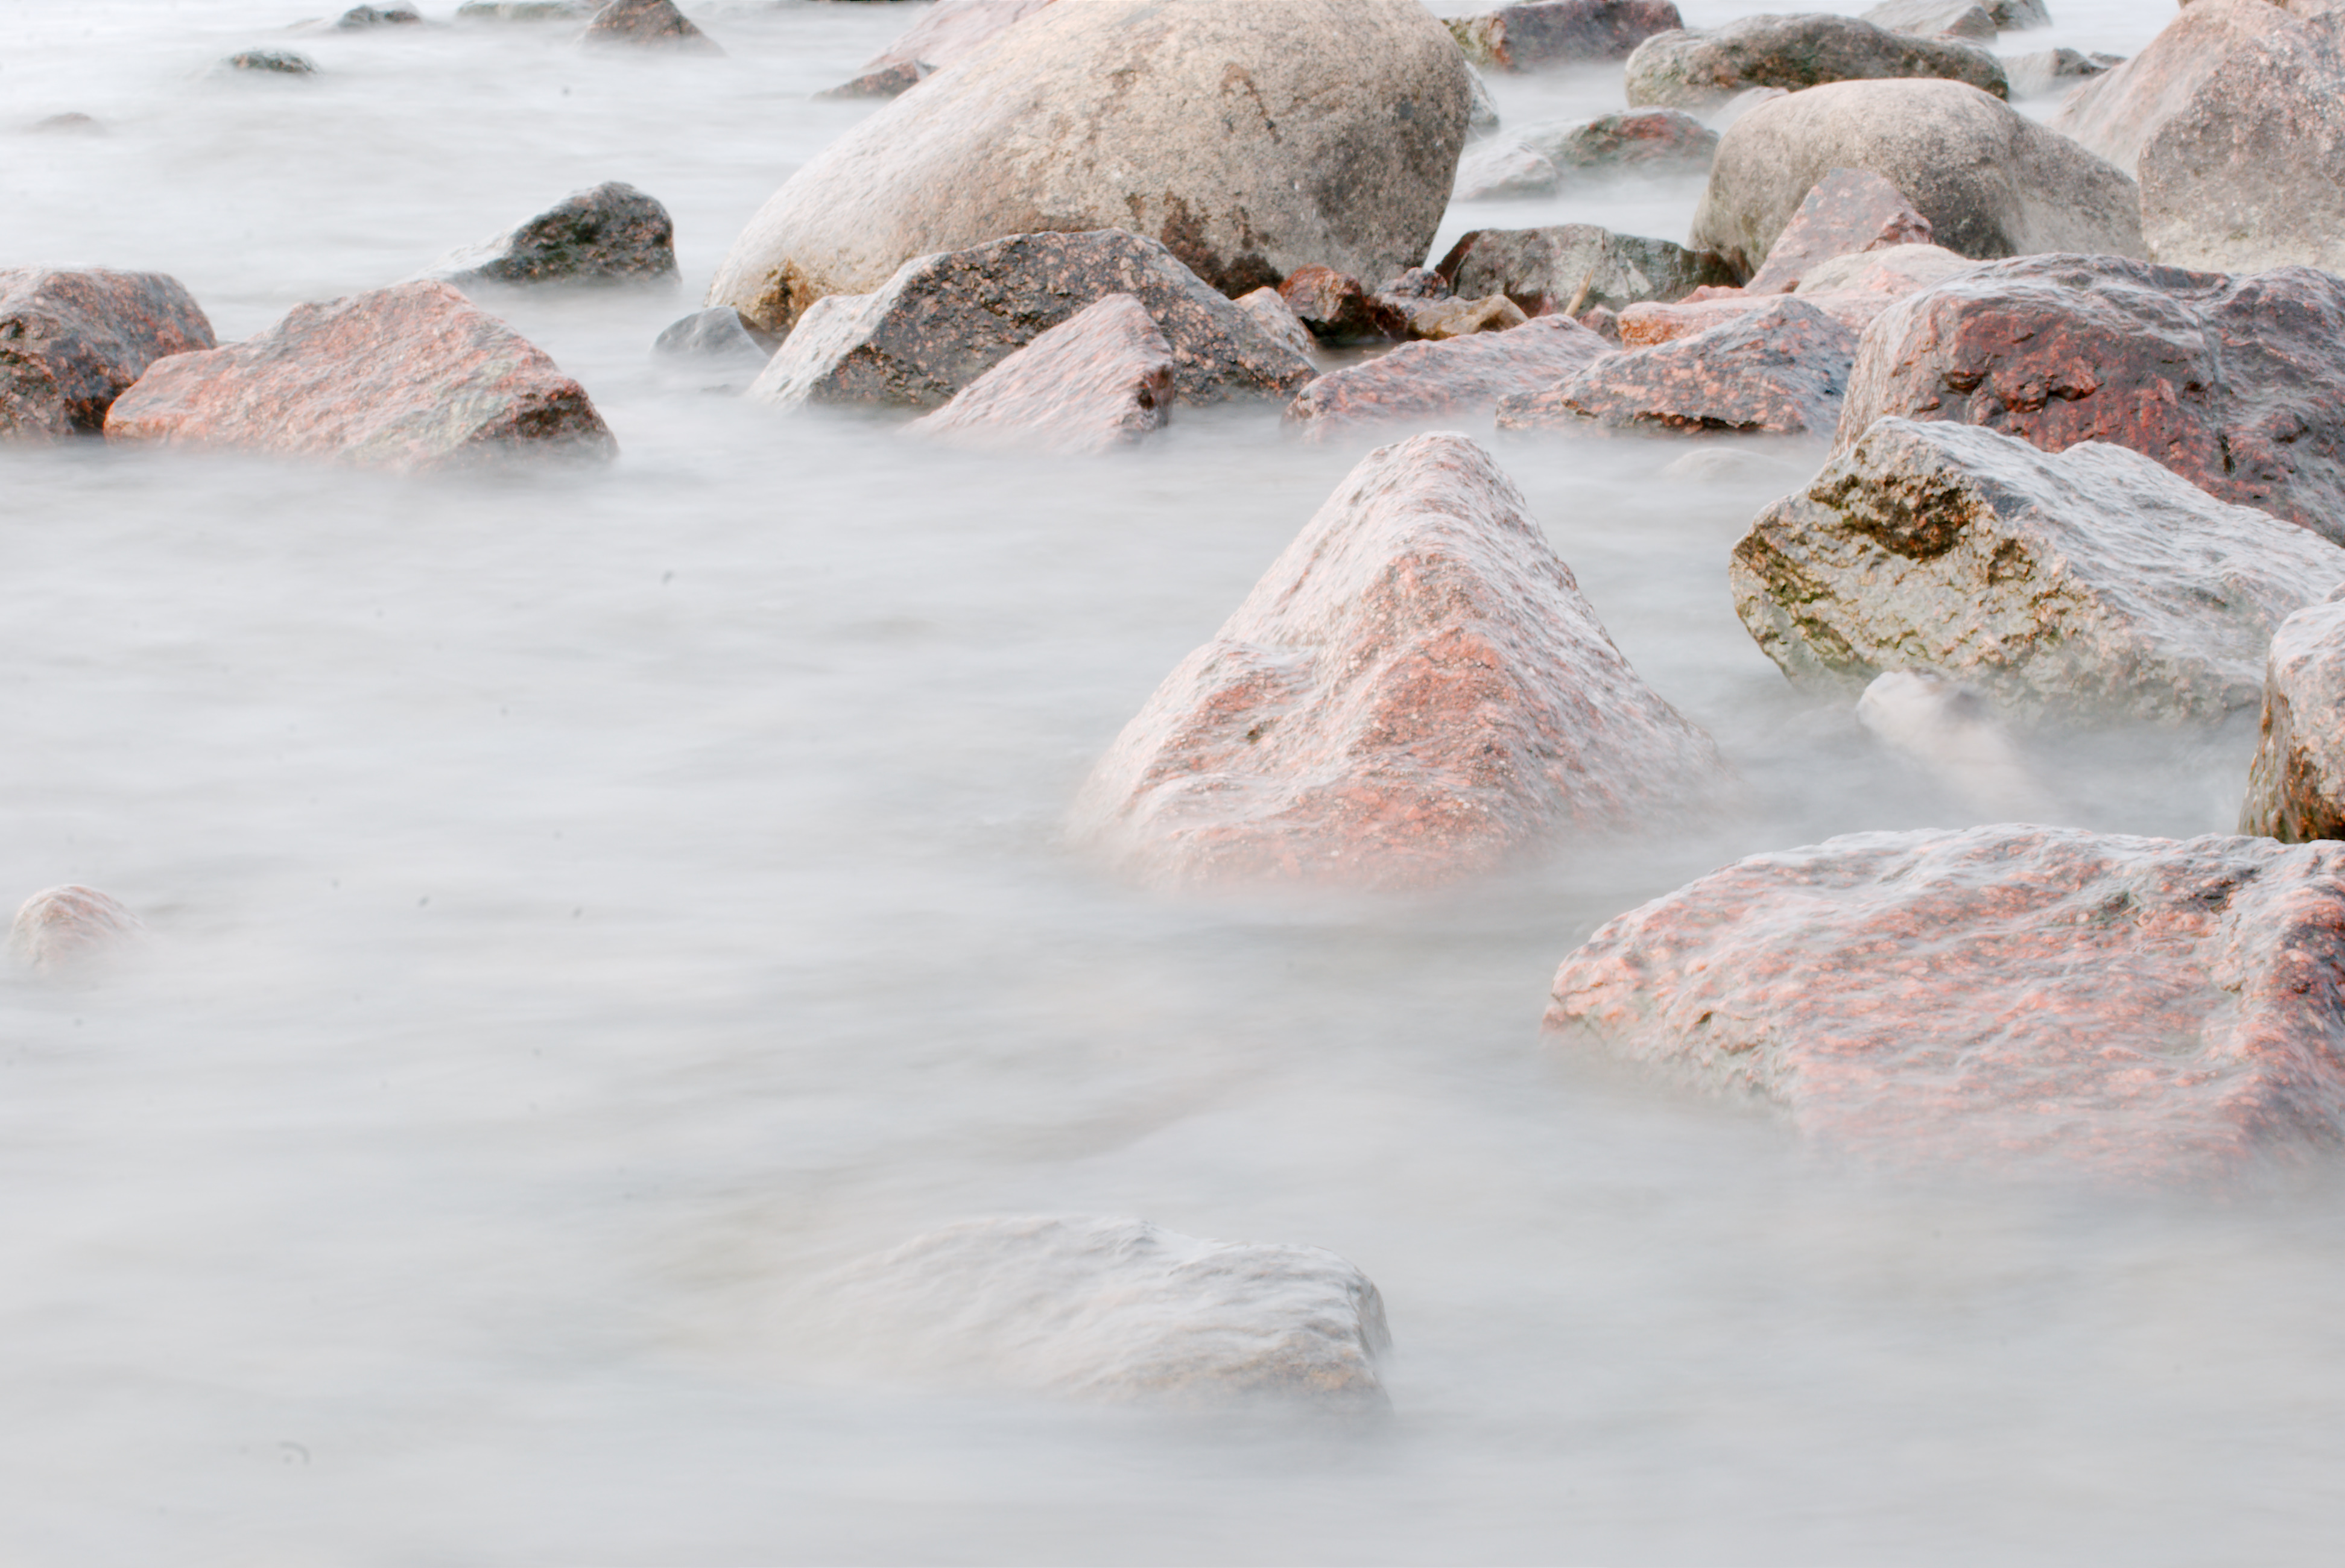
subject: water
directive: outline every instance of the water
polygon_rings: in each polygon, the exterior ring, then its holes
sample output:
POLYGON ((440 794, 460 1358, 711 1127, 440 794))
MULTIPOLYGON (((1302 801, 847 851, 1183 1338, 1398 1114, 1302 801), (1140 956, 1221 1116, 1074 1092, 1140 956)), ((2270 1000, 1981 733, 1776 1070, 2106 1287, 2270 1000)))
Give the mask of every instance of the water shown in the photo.
MULTIPOLYGON (((2222 1202, 1884 1181, 1809 1161, 1762 1118, 1650 1092, 1541 1047, 1535 1028, 1554 963, 1602 919, 1740 854, 1858 828, 1968 822, 1961 799, 1873 744, 1845 707, 1794 698, 1731 616, 1726 549, 1816 453, 1771 448, 1780 473, 1707 485, 1666 477, 1677 442, 1506 442, 1498 451, 1639 672, 1722 743, 1745 794, 1719 821, 1424 900, 1166 900, 1118 885, 1062 848, 1060 814, 1090 762, 1179 656, 1210 633, 1363 450, 1293 446, 1257 413, 1187 410, 1156 448, 1119 460, 1048 463, 909 451, 868 420, 788 419, 660 381, 644 355, 771 187, 868 106, 810 102, 903 25, 909 7, 798 4, 700 11, 726 61, 598 59, 531 28, 281 37, 273 4, 0 5, 0 99, 11 122, 77 108, 108 123, 107 137, 9 137, 0 172, 5 256, 170 270, 238 337, 306 299, 394 280, 584 184, 630 179, 676 212, 685 291, 496 300, 592 390, 625 451, 610 471, 400 481, 222 458, 94 450, 0 453, 0 902, 69 879, 114 891, 155 927, 145 963, 100 987, 0 986, 0 1556, 21 1564, 645 1564, 833 1561, 2245 1562, 2325 1557, 2340 1517, 2345 1239, 2322 1194, 2222 1202), (818 1269, 958 1218, 1039 1210, 1141 1215, 1193 1235, 1331 1246, 1378 1280, 1392 1313, 1394 1417, 1371 1430, 1071 1408, 842 1364, 792 1319, 792 1290, 818 1269), (210 80, 211 60, 265 41, 310 52, 317 82, 210 80)), ((2030 754, 2059 821, 2157 834, 2228 828, 2249 745, 2238 734, 2039 739, 2030 754)), ((1693 190, 1653 186, 1453 216, 1449 228, 1575 217, 1681 234, 1693 190)), ((1602 74, 1497 84, 1514 122, 1601 107, 1618 81, 1602 74)), ((2107 0, 2067 6, 2058 40, 2129 51, 2160 18, 2107 0)))

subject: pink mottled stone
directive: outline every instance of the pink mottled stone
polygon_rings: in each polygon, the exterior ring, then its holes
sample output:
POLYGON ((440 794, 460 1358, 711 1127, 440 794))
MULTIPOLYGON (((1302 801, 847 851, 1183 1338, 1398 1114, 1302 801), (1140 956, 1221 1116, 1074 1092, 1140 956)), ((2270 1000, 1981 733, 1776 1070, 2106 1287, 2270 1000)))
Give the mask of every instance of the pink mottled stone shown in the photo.
POLYGON ((1487 416, 1507 394, 1533 391, 1583 369, 1611 348, 1599 335, 1567 317, 1550 315, 1504 331, 1406 346, 1376 358, 1323 376, 1305 388, 1287 408, 1284 420, 1315 440, 1375 424, 1487 416))
POLYGON ((1823 435, 1835 429, 1858 337, 1826 311, 1795 298, 1779 298, 1691 337, 1607 356, 1551 389, 1503 399, 1497 412, 1499 428, 1514 430, 1596 428, 1823 435))
POLYGON ((0 439, 56 440, 75 432, 100 432, 112 402, 161 357, 213 348, 215 340, 209 321, 183 285, 162 274, 21 267, 0 271, 0 439))
POLYGON ((1174 397, 1174 361, 1170 343, 1135 296, 1119 294, 1106 297, 1044 332, 974 380, 943 407, 912 423, 912 432, 959 446, 1009 447, 1059 453, 1097 452, 1135 441, 1166 423, 1174 397))
POLYGON ((1562 962, 1546 1025, 1707 1088, 1772 1101, 1804 1137, 1837 1152, 1895 1168, 1966 1160, 2016 1173, 2067 1172, 2118 1181, 2226 1180, 2345 1146, 2345 845, 2288 846, 2259 838, 2149 839, 2005 824, 1963 831, 1859 835, 1747 859, 1612 920, 1562 962))
POLYGON ((1075 806, 1074 833, 1143 879, 1164 885, 1258 882, 1376 888, 1418 888, 1487 872, 1544 849, 1566 831, 1624 829, 1684 806, 1719 781, 1722 766, 1710 740, 1643 684, 1606 633, 1513 485, 1481 448, 1462 435, 1436 432, 1376 450, 1357 466, 1216 635, 1175 668, 1097 766, 1075 806))
POLYGON ((77 967, 101 958, 137 936, 144 926, 127 908, 105 893, 81 885, 68 885, 40 891, 28 898, 16 914, 9 936, 11 948, 36 972, 52 974, 77 967))
POLYGON ((536 450, 607 458, 616 446, 584 389, 533 345, 442 281, 416 281, 325 303, 298 306, 271 329, 241 343, 161 360, 116 402, 105 426, 108 440, 249 449, 391 470, 421 470, 467 462, 509 450, 536 450))
POLYGON ((1810 270, 1837 257, 1897 246, 1933 243, 1933 225, 1891 181, 1869 169, 1832 168, 1812 187, 1746 287, 1751 294, 1791 293, 1810 270))

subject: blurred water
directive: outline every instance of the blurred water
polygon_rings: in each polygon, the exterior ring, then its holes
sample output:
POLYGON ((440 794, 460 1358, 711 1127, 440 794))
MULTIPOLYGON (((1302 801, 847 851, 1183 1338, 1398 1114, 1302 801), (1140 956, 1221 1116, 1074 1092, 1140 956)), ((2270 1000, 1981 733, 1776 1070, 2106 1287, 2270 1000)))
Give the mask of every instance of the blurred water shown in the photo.
MULTIPOLYGON (((1162 900, 1108 881, 1061 847, 1059 816, 1082 771, 1174 661, 1211 632, 1364 449, 1291 445, 1258 410, 1185 411, 1158 446, 1118 461, 1043 463, 907 450, 870 420, 790 419, 661 382, 644 355, 770 188, 868 106, 810 101, 906 24, 913 6, 798 3, 695 9, 729 58, 667 61, 582 55, 557 27, 279 35, 297 13, 251 0, 0 4, 0 100, 11 123, 81 109, 110 135, 6 138, 0 257, 162 268, 185 279, 231 337, 300 301, 383 283, 599 179, 638 183, 677 215, 685 289, 492 301, 588 386, 624 448, 612 470, 405 481, 188 454, 0 451, 0 901, 67 879, 109 888, 156 928, 147 963, 98 988, 0 986, 0 1557, 13 1563, 674 1563, 829 1561, 2242 1562, 2325 1556, 2339 1516, 2345 1245, 2325 1194, 2214 1203, 1883 1182, 1804 1161, 1764 1119, 1656 1094, 1541 1049, 1535 1028, 1555 961, 1601 920, 1739 854, 1858 828, 1966 821, 1956 799, 1873 744, 1845 708, 1794 698, 1732 618, 1726 548, 1816 454, 1776 448, 1781 477, 1703 484, 1668 478, 1671 441, 1503 442, 1497 450, 1638 669, 1724 745, 1747 794, 1723 818, 1419 901, 1162 900), (817 1269, 956 1218, 1038 1209, 1138 1214, 1194 1235, 1331 1246, 1379 1281, 1396 1332, 1393 1419, 1371 1430, 1078 1410, 884 1380, 833 1363, 789 1320, 790 1289, 817 1269), (215 80, 212 60, 266 41, 311 53, 317 81, 215 80)), ((2223 831, 2236 808, 2248 738, 2052 737, 2034 751, 2061 820, 2147 833, 2223 831)), ((1695 192, 1679 187, 1452 216, 1450 227, 1581 218, 1681 235, 1695 192)), ((1497 82, 1516 122, 1616 103, 1617 73, 1497 82)), ((2059 40, 2129 51, 2164 13, 2067 5, 2059 40)))

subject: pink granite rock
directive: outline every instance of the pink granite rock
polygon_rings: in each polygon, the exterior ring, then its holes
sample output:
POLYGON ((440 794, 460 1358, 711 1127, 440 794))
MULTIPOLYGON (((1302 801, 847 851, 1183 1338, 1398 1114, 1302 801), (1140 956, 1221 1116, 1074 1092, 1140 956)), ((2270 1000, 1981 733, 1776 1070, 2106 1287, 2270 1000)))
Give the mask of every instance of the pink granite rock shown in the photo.
POLYGON ((685 16, 671 0, 613 0, 595 14, 584 36, 589 44, 662 47, 695 53, 722 55, 725 51, 685 16))
POLYGON ((956 446, 1018 449, 1067 454, 1100 451, 1132 443, 1166 424, 1174 397, 1173 351, 1138 298, 1121 294, 1107 297, 1039 336, 965 388, 949 403, 909 426, 914 433, 956 446))
MULTIPOLYGON (((1799 299, 1821 309, 1860 335, 1894 301, 1977 265, 1969 259, 1937 246, 1914 244, 1837 258, 1813 268, 1795 289, 1799 299)), ((1626 308, 1619 314, 1619 339, 1625 347, 1647 347, 1690 336, 1765 306, 1775 295, 1736 289, 1706 289, 1676 303, 1646 302, 1626 308)))
POLYGON ((239 448, 402 470, 449 467, 521 450, 607 458, 616 446, 585 392, 541 350, 442 281, 416 281, 324 303, 299 305, 275 326, 245 342, 160 360, 115 403, 105 426, 109 440, 239 448))
POLYGON ((978 51, 1011 25, 1052 4, 1054 0, 937 0, 925 15, 879 54, 867 61, 856 78, 821 96, 894 96, 909 88, 924 76, 978 51))
POLYGON ((1260 882, 1394 889, 1428 886, 1487 872, 1543 850, 1566 831, 1627 829, 1685 806, 1719 781, 1722 766, 1710 740, 1643 684, 1606 633, 1513 485, 1478 445, 1460 435, 1436 432, 1376 450, 1353 471, 1218 633, 1173 671, 1098 764, 1075 806, 1073 832, 1128 871, 1159 885, 1260 882))
POLYGON ((1607 356, 1551 389, 1507 398, 1497 407, 1497 424, 1501 430, 1609 429, 1824 435, 1836 427, 1858 335, 1825 311, 1798 299, 1778 298, 1691 337, 1607 356))
POLYGON ((1238 298, 1234 302, 1246 312, 1275 339, 1306 359, 1316 351, 1317 341, 1276 288, 1266 286, 1238 298))
POLYGON ((2006 824, 1963 831, 1859 835, 1747 859, 1609 922, 1559 966, 1547 1027, 1711 1090, 1771 1102, 1804 1138, 1833 1152, 1894 1168, 1969 1162, 2011 1175, 2069 1174, 2123 1183, 2239 1179, 2345 1147, 2345 845, 2288 847, 2257 838, 2148 839, 2006 824))
POLYGON ((120 950, 143 931, 143 926, 127 908, 102 891, 69 884, 38 892, 26 900, 15 916, 8 936, 11 948, 23 962, 38 973, 55 975, 80 968, 120 950))
POLYGON ((1568 317, 1544 317, 1508 330, 1410 345, 1325 375, 1306 387, 1288 407, 1284 418, 1312 440, 1347 433, 1365 426, 1408 421, 1426 422, 1489 416, 1505 395, 1536 390, 1582 369, 1610 348, 1600 337, 1568 317))
POLYGON ((2295 843, 2345 838, 2345 605, 2333 592, 2327 601, 2300 609, 2283 622, 2272 638, 2266 666, 2259 749, 2252 762, 2238 831, 2295 843))
POLYGON ((1933 226, 1889 180, 1869 170, 1834 167, 1812 187, 1745 288, 1752 294, 1791 293, 1812 268, 1840 256, 1912 244, 1931 244, 1933 226))
POLYGON ((163 274, 23 268, 0 271, 0 439, 54 440, 78 432, 99 433, 114 400, 161 357, 214 347, 209 321, 183 286, 163 274))
POLYGON ((2064 100, 2049 124, 2128 174, 2136 174, 2142 150, 2157 130, 2186 106, 2200 86, 2218 75, 2235 50, 2268 34, 2290 25, 2294 14, 2318 8, 2300 0, 2293 7, 2260 0, 2193 0, 2141 51, 2110 71, 2086 82, 2064 100))

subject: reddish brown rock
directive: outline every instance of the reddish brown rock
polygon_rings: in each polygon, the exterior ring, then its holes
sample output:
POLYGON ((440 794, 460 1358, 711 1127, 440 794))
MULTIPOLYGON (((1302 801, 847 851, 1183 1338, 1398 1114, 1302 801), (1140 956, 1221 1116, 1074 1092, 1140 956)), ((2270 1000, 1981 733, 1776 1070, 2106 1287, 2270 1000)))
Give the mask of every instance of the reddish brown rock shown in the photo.
POLYGON ((1648 37, 1684 26, 1673 0, 1522 0, 1488 14, 1447 19, 1447 25, 1474 63, 1506 71, 1525 72, 1583 62, 1624 58, 1648 37))
POLYGON ((2084 84, 2064 100, 2049 125, 2130 175, 2137 172, 2141 150, 2162 126, 2188 105, 2199 87, 2222 70, 2228 58, 2242 46, 2292 24, 2291 7, 2261 0, 2193 0, 2144 49, 2112 70, 2084 84))
POLYGON ((1401 339, 1408 335, 1407 314, 1368 291, 1360 279, 1313 264, 1298 268, 1279 285, 1278 293, 1294 314, 1318 340, 1334 346, 1401 339))
POLYGON ((1752 294, 1789 293, 1812 268, 1840 256, 1905 245, 1933 243, 1932 225, 1890 181, 1866 169, 1833 168, 1815 183, 1766 254, 1765 260, 1745 287, 1752 294))
POLYGON ((1432 301, 1407 300, 1402 305, 1406 314, 1408 336, 1414 339, 1437 341, 1486 333, 1510 330, 1526 323, 1530 318, 1503 294, 1478 299, 1452 298, 1432 301))
POLYGON ((0 440, 56 440, 75 432, 99 433, 115 400, 160 358, 215 346, 209 320, 183 286, 165 274, 25 268, 0 271, 0 440))
POLYGON ((1127 870, 1159 885, 1260 882, 1378 888, 1417 888, 1495 870, 1546 847, 1565 831, 1620 829, 1682 807, 1718 782, 1721 765, 1710 741, 1641 683, 1603 630, 1513 485, 1477 445, 1459 434, 1429 434, 1374 452, 1355 470, 1218 633, 1173 671, 1097 766, 1076 805, 1074 832, 1127 870))
POLYGON ((2251 764, 2238 831, 2293 843, 2345 839, 2345 605, 2333 592, 2327 601, 2300 609, 2283 622, 2273 637, 2266 663, 2259 748, 2251 764))
POLYGON ((403 471, 448 467, 523 451, 609 458, 616 446, 584 389, 533 345, 441 281, 416 281, 325 303, 299 305, 274 327, 243 342, 159 361, 115 403, 105 426, 108 440, 246 449, 403 471))
POLYGON ((1867 335, 1851 378, 1839 440, 1844 447, 1883 416, 1982 424, 2056 452, 2085 440, 2132 447, 2222 500, 2266 510, 2334 540, 2345 541, 2345 280, 2304 268, 2285 268, 2238 278, 2196 273, 2111 257, 2029 256, 1976 268, 1892 306, 1867 335))
POLYGON ((1567 1041, 1589 1043, 1690 1085, 1772 1103, 1803 1137, 1833 1152, 1894 1168, 1971 1162, 2007 1175, 2071 1175, 2130 1183, 2243 1179, 2339 1149, 2345 1096, 2345 846, 2219 836, 2177 842, 2008 824, 1960 831, 1859 835, 1747 859, 1609 922, 1559 966, 1546 1025, 1567 1041))
POLYGON ((589 44, 649 46, 721 56, 725 51, 683 14, 671 0, 614 0, 595 13, 584 35, 589 44))
POLYGON ((1836 424, 1858 336, 1825 311, 1798 299, 1778 298, 1695 336, 1606 357, 1548 390, 1508 397, 1498 404, 1497 421, 1501 430, 1603 429, 1802 434, 1830 432, 1836 424))
POLYGON ((1669 241, 1617 234, 1593 225, 1575 224, 1528 229, 1477 229, 1462 236, 1436 268, 1456 294, 1471 298, 1503 293, 1531 317, 1558 313, 1575 316, 1590 308, 1618 309, 1644 300, 1676 300, 1706 285, 1731 284, 1736 278, 1717 257, 1688 250, 1669 241))
POLYGON ((820 96, 895 96, 928 75, 979 51, 1007 28, 1051 4, 1054 0, 938 0, 924 15, 886 49, 868 62, 855 79, 820 96))
POLYGON ((9 933, 10 946, 21 961, 38 973, 56 975, 83 968, 119 951, 145 929, 129 909, 102 891, 69 884, 36 893, 19 908, 9 933))
POLYGON ((1265 286, 1239 298, 1235 302, 1245 310, 1276 340, 1285 345, 1297 354, 1307 357, 1316 351, 1317 341, 1275 288, 1265 286))
POLYGON ((1565 317, 1546 317, 1510 330, 1410 345, 1318 378, 1288 406, 1284 419, 1314 440, 1349 432, 1363 426, 1411 421, 1421 423, 1489 417, 1503 396, 1536 390, 1579 370, 1610 348, 1599 335, 1565 317))
POLYGON ((1172 350, 1139 299, 1121 293, 1102 299, 1040 335, 964 389, 948 404, 909 427, 915 433, 956 446, 1016 449, 1069 454, 1105 450, 1132 442, 1166 424, 1174 395, 1172 350))

